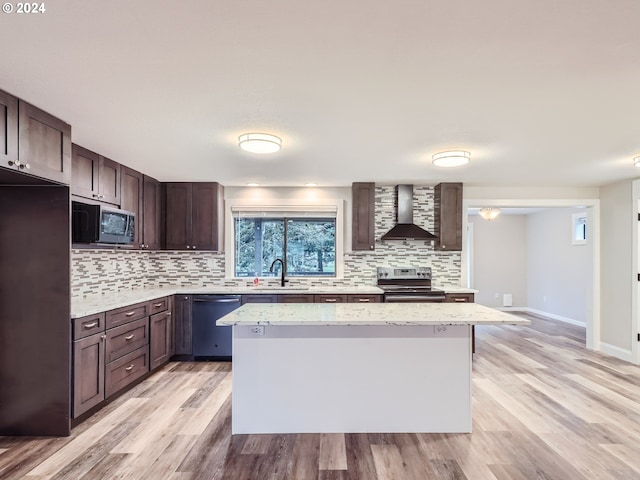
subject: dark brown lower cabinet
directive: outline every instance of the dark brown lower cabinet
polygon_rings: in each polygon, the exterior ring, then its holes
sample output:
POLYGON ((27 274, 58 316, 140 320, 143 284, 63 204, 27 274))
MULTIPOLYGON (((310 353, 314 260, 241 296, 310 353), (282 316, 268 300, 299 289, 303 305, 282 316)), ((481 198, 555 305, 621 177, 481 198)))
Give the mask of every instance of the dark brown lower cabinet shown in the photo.
POLYGON ((191 295, 175 295, 174 300, 174 310, 173 314, 175 325, 175 355, 192 355, 192 318, 191 295))
POLYGON ((105 385, 104 381, 105 369, 105 343, 106 335, 102 332, 81 339, 73 342, 73 353, 74 361, 73 365, 74 377, 73 412, 73 418, 77 417, 93 407, 97 405, 105 399, 105 385))
POLYGON ((268 294, 246 294, 241 296, 241 301, 243 305, 247 303, 277 303, 278 299, 277 300, 278 295, 268 294))
POLYGON ((150 316, 150 366, 151 370, 156 368, 169 361, 172 355, 173 333, 173 325, 171 312, 165 311, 150 316))
POLYGON ((149 371, 149 346, 146 345, 106 365, 105 382, 105 396, 109 397, 145 374, 149 371))
POLYGON ((347 303, 347 295, 341 294, 318 294, 313 296, 313 303, 347 303))
POLYGON ((278 303, 313 303, 314 299, 314 296, 309 294, 283 294, 278 296, 278 303))
MULTIPOLYGON (((445 303, 474 303, 474 293, 445 293, 445 303)), ((475 326, 472 326, 472 353, 475 353, 475 326)))

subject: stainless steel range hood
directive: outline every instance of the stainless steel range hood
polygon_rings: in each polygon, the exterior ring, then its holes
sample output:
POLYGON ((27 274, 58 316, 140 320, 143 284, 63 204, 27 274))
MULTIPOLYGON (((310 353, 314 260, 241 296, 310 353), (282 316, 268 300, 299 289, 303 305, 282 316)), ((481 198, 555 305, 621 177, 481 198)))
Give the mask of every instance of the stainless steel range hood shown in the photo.
POLYGON ((381 240, 402 240, 406 239, 433 240, 438 238, 438 237, 413 223, 413 185, 396 185, 397 207, 397 223, 392 229, 381 237, 381 240))

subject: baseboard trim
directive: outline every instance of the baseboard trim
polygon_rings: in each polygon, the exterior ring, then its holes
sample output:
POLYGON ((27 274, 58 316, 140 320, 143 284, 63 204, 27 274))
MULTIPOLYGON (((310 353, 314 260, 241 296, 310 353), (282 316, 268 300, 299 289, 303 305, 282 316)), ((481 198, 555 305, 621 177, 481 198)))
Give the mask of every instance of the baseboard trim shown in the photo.
POLYGON ((600 342, 599 349, 601 352, 606 354, 631 363, 635 363, 634 356, 632 351, 615 346, 604 342, 600 342))
POLYGON ((539 310, 528 307, 499 307, 498 310, 503 311, 517 311, 527 313, 532 315, 541 317, 546 319, 550 319, 559 321, 586 328, 586 324, 577 320, 553 314, 539 310))

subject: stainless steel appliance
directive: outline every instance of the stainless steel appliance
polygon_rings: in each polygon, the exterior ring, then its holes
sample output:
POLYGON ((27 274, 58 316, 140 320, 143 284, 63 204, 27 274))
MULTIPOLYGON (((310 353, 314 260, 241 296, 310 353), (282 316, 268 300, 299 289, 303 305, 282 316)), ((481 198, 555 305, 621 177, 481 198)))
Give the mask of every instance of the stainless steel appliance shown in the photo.
POLYGON ((223 316, 241 306, 241 295, 194 295, 192 302, 192 343, 194 360, 207 360, 211 359, 222 360, 230 360, 232 355, 232 326, 217 326, 216 321, 223 316))
POLYGON ((384 291, 384 302, 389 303, 393 302, 434 303, 445 301, 445 292, 431 287, 432 273, 430 267, 377 267, 377 286, 384 291))
POLYGON ((136 225, 135 214, 118 208, 101 205, 86 204, 72 201, 72 243, 99 243, 128 244, 134 242, 136 225))

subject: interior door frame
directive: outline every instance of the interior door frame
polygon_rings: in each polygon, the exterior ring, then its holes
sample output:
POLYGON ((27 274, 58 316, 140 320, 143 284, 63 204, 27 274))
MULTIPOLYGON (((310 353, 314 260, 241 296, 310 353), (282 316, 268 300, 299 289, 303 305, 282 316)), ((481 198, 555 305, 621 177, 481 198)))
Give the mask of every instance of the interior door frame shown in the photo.
POLYGON ((600 199, 501 199, 463 198, 463 249, 461 253, 461 285, 465 285, 467 280, 467 264, 472 258, 473 252, 468 252, 467 233, 468 217, 467 213, 469 208, 495 207, 502 208, 514 207, 525 208, 547 208, 562 207, 567 208, 580 206, 587 207, 587 221, 591 228, 590 237, 588 241, 592 241, 592 269, 593 275, 590 292, 591 304, 587 309, 586 328, 586 347, 593 350, 600 350, 600 220, 600 199))

